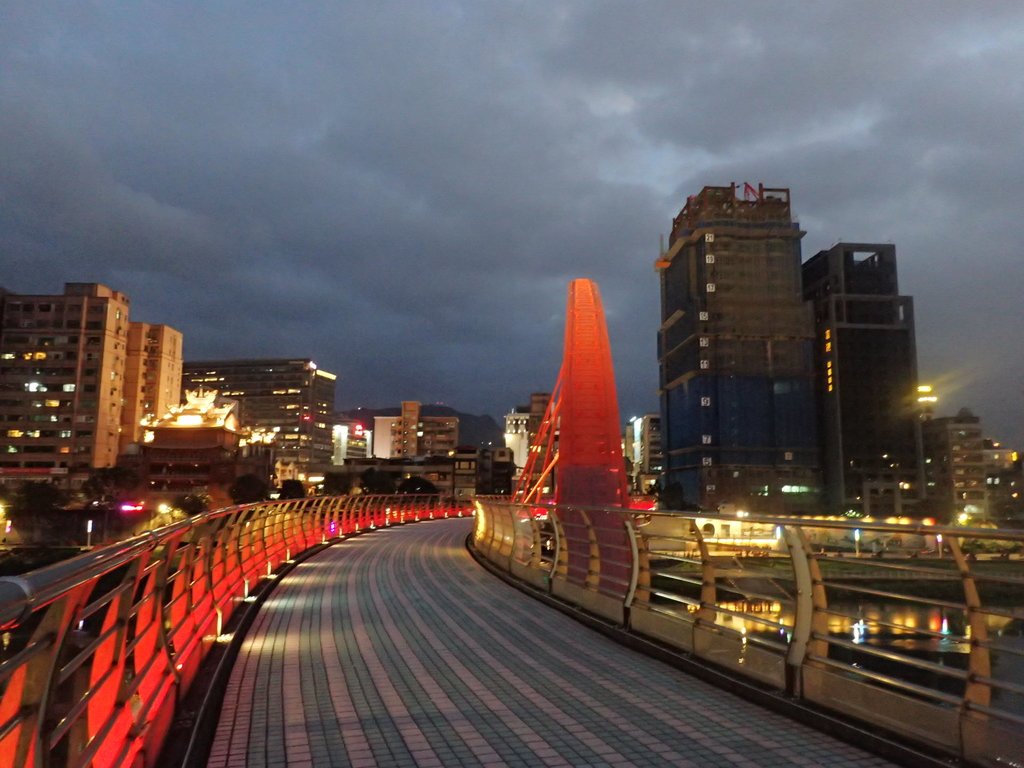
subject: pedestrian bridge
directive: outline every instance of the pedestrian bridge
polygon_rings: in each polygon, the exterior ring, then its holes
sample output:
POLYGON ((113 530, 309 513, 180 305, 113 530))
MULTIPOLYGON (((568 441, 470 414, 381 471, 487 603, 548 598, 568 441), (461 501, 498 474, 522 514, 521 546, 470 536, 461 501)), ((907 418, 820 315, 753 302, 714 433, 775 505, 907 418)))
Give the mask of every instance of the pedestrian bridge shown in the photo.
POLYGON ((829 765, 944 764, 943 757, 991 766, 1022 764, 1024 735, 1019 555, 1007 554, 1024 534, 865 523, 855 530, 835 521, 698 518, 681 514, 522 505, 479 499, 474 511, 415 497, 343 497, 267 503, 219 510, 18 578, 0 579, 0 766, 641 765, 829 765), (659 656, 661 661, 615 642, 616 635, 659 656), (520 590, 495 577, 494 570, 519 580, 520 590), (779 713, 822 726, 841 740, 779 713), (884 557, 865 557, 871 540, 884 557))

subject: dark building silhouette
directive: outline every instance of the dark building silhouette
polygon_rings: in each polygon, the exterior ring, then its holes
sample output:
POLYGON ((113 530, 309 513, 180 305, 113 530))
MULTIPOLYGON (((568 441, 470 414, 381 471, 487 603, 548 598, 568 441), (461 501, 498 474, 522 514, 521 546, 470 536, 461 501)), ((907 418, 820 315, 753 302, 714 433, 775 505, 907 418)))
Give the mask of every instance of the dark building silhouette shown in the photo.
POLYGON ((810 512, 816 508, 818 487, 816 426, 813 395, 812 318, 800 292, 801 231, 791 215, 789 190, 744 185, 740 199, 736 184, 725 187, 706 187, 688 201, 673 223, 669 246, 656 264, 661 278, 661 325, 658 337, 665 489, 681 490, 684 502, 712 508, 725 504, 757 512, 810 512))
POLYGON ((899 295, 895 249, 892 244, 840 243, 808 260, 803 266, 804 296, 812 303, 815 322, 815 352, 821 446, 827 504, 832 512, 860 511, 878 516, 912 512, 923 491, 919 422, 916 406, 917 370, 912 298, 899 295))

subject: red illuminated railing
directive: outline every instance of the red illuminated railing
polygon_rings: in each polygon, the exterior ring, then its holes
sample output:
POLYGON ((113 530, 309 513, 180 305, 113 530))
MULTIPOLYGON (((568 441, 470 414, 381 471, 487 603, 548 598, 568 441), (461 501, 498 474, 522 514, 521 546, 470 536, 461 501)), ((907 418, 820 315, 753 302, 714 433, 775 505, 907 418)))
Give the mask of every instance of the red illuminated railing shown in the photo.
POLYGON ((913 523, 726 515, 512 503, 478 498, 473 543, 476 552, 513 577, 620 626, 778 692, 882 729, 908 744, 925 747, 974 765, 1024 765, 1024 531, 935 526, 913 523))
POLYGON ((468 507, 425 496, 343 496, 260 503, 222 509, 192 518, 18 577, 0 578, 0 768, 31 766, 153 766, 172 722, 175 706, 192 684, 202 663, 236 609, 258 586, 304 550, 367 529, 472 513, 468 507))

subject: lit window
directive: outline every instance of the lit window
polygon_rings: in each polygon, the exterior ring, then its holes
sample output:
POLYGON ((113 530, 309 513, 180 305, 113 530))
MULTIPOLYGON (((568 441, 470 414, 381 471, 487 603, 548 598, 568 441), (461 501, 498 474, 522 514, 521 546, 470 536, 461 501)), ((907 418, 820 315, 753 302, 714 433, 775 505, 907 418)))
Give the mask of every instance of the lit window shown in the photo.
POLYGON ((825 352, 827 353, 831 352, 832 348, 832 344, 830 340, 829 342, 826 342, 825 347, 825 352))
POLYGON ((704 396, 700 398, 700 403, 702 407, 711 407, 711 397, 704 396))
POLYGON ((706 290, 708 293, 715 292, 716 288, 715 283, 707 283, 706 286, 706 290))
POLYGON ((9 429, 7 432, 7 436, 11 438, 19 438, 23 437, 24 433, 20 430, 16 429, 9 429))
POLYGON ((712 436, 709 434, 703 434, 702 437, 702 444, 711 444, 712 440, 712 436))
POLYGON ((709 319, 709 312, 707 311, 700 311, 699 314, 699 320, 702 321, 708 321, 709 319))
POLYGON ((702 465, 705 466, 711 466, 712 464, 712 458, 710 457, 702 457, 702 465))
POLYGON ((705 242, 709 243, 714 242, 714 233, 706 233, 704 238, 705 242))
POLYGON ((825 332, 825 339, 830 341, 831 337, 831 333, 830 329, 826 329, 825 332))
POLYGON ((707 337, 700 337, 699 340, 699 346, 703 348, 705 348, 709 346, 709 338, 707 337))
POLYGON ((703 359, 699 361, 699 365, 700 369, 709 369, 709 360, 703 359))
POLYGON ((715 262, 715 258, 714 254, 709 253, 705 255, 705 260, 707 264, 714 264, 715 262))

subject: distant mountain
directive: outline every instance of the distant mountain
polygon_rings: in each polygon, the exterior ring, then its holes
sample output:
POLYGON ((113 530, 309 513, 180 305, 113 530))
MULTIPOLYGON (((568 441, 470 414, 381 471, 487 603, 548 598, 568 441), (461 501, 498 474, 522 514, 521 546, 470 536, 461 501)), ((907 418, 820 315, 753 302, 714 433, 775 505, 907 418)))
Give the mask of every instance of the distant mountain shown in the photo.
MULTIPOLYGON (((421 416, 456 416, 459 420, 459 445, 480 446, 504 446, 504 430, 491 415, 474 415, 460 412, 448 406, 425 404, 421 406, 421 416)), ((374 416, 398 416, 402 412, 400 407, 388 408, 359 408, 342 412, 343 417, 367 421, 370 428, 374 416)))

